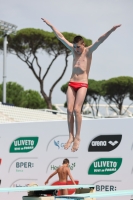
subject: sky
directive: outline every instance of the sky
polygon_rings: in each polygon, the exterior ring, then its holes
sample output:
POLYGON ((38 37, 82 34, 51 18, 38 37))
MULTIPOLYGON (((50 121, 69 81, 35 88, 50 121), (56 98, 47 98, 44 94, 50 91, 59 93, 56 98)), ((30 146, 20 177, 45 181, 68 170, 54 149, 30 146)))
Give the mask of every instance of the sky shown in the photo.
MULTIPOLYGON (((93 43, 102 35, 111 29, 114 25, 121 24, 123 25, 112 33, 99 47, 93 54, 93 57, 90 71, 89 78, 97 80, 107 79, 120 76, 133 76, 133 0, 66 0, 37 0, 22 0, 24 1, 16 0, 0 0, 0 20, 9 22, 18 26, 17 30, 25 28, 36 28, 51 32, 52 30, 46 24, 42 22, 41 18, 44 18, 51 22, 60 32, 69 32, 84 36, 88 39, 91 39, 93 43)), ((25 63, 20 60, 14 55, 7 54, 7 82, 9 81, 16 82, 24 87, 25 90, 32 89, 40 92, 39 83, 25 63)), ((61 92, 61 86, 70 80, 72 69, 72 57, 70 55, 67 70, 62 80, 58 83, 53 92, 52 99, 52 104, 63 104, 66 100, 65 94, 61 92)), ((44 86, 47 95, 51 86, 51 85, 59 76, 62 72, 64 65, 64 58, 62 55, 53 65, 45 81, 44 86)), ((45 71, 52 58, 52 57, 43 52, 38 53, 39 62, 45 71)), ((3 56, 1 53, 0 58, 0 84, 3 80, 3 56)))

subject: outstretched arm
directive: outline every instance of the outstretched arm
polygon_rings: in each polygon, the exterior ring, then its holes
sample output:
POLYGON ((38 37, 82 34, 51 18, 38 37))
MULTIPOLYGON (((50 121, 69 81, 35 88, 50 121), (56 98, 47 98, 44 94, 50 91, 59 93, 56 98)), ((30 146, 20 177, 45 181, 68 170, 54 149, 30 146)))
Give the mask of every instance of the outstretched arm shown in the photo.
POLYGON ((57 174, 57 170, 49 176, 45 183, 45 185, 48 184, 49 180, 55 175, 57 174))
POLYGON ((69 177, 73 183, 75 186, 76 184, 70 172, 70 169, 68 169, 68 173, 69 177))
POLYGON ((68 49, 72 51, 73 45, 73 44, 66 40, 64 36, 55 28, 52 24, 43 18, 41 18, 43 21, 44 22, 52 29, 56 36, 68 49))
POLYGON ((96 50, 101 43, 107 38, 108 38, 109 35, 119 27, 122 25, 117 25, 115 26, 110 30, 100 37, 94 44, 89 47, 89 50, 91 53, 96 50))

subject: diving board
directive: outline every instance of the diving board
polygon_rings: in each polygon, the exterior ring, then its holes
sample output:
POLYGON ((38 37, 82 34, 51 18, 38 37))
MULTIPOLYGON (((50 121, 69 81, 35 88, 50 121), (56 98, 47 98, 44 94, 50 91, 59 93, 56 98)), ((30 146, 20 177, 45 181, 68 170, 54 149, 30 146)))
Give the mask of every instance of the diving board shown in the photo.
POLYGON ((68 195, 58 196, 57 195, 56 200, 67 199, 84 199, 84 200, 92 198, 98 198, 109 197, 120 196, 124 196, 133 195, 133 190, 118 190, 120 191, 105 192, 98 192, 92 193, 82 194, 68 195))
POLYGON ((37 190, 35 191, 42 190, 55 190, 66 189, 70 189, 85 188, 95 188, 95 185, 90 185, 84 184, 86 185, 64 185, 58 186, 60 185, 56 186, 40 186, 24 187, 16 187, 16 188, 14 187, 10 188, 12 187, 8 188, 0 188, 0 192, 20 192, 27 191, 25 192, 29 191, 33 191, 37 190))

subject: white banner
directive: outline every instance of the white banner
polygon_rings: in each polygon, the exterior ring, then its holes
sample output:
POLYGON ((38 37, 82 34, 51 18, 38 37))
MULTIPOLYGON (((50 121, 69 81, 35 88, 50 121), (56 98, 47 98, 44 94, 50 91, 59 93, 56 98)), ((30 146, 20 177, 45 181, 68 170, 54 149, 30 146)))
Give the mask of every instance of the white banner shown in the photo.
MULTIPOLYGON (((0 124, 0 187, 23 187, 32 182, 36 183, 39 185, 43 185, 49 175, 61 165, 64 158, 68 158, 70 161, 70 170, 77 184, 96 184, 96 191, 109 191, 133 189, 133 134, 132 130, 133 118, 124 118, 122 119, 101 119, 83 120, 81 132, 81 143, 78 151, 73 153, 71 148, 65 151, 63 147, 68 139, 68 130, 66 121, 53 121, 47 122, 25 123, 0 124)), ((22 196, 26 196, 27 194, 23 192, 0 193, 0 199, 5 200, 15 200, 13 199, 22 200, 22 196)), ((50 180, 49 185, 58 184, 58 176, 55 176, 50 180)), ((133 197, 125 196, 123 200, 129 200, 133 197)), ((75 190, 69 190, 71 195, 75 190)), ((115 197, 119 199, 123 197, 115 197)), ((107 200, 112 198, 106 198, 107 200)))

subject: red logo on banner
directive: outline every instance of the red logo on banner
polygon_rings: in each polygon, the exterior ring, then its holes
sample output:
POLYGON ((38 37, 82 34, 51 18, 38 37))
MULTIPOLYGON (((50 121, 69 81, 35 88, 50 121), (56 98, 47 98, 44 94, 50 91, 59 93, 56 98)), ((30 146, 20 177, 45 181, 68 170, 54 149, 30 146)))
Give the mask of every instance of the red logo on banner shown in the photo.
MULTIPOLYGON (((69 195, 74 194, 76 189, 68 189, 68 193, 69 195)), ((53 185, 60 185, 60 183, 61 182, 57 181, 52 184, 53 185)), ((73 182, 71 181, 67 181, 67 185, 73 185, 73 182)), ((75 180, 76 185, 78 185, 79 181, 77 180, 75 180)), ((59 190, 57 195, 59 196, 60 195, 60 191, 59 190)))
POLYGON ((2 159, 0 157, 0 165, 2 163, 2 159))

